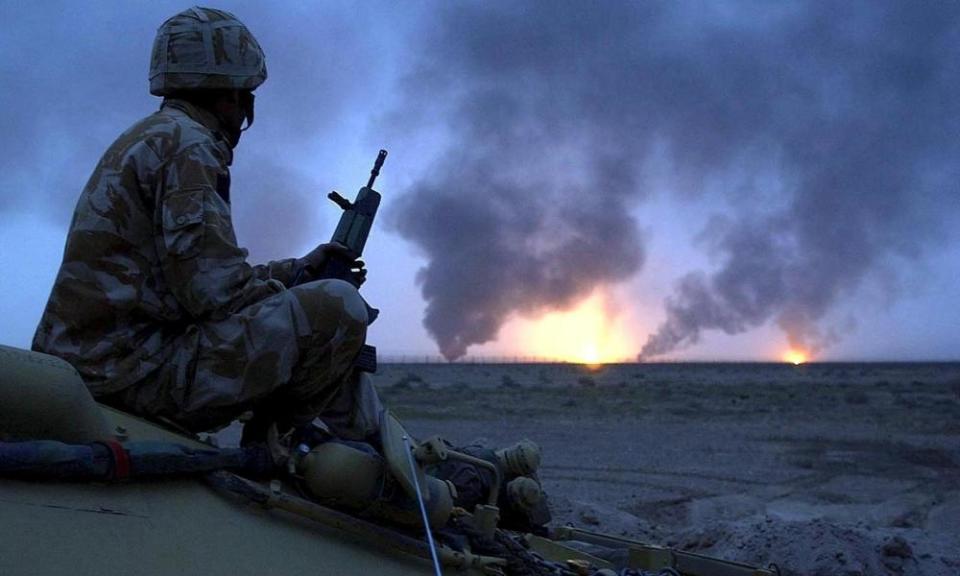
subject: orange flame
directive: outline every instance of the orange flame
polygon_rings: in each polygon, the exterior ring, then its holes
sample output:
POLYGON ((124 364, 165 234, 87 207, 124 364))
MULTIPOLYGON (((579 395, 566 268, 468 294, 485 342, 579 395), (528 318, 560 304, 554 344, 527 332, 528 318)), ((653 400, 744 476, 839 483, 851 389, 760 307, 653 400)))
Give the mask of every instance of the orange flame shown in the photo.
POLYGON ((809 361, 809 356, 807 352, 796 349, 791 349, 783 354, 783 361, 789 363, 796 365, 804 364, 809 361))
POLYGON ((551 312, 525 326, 521 331, 525 349, 537 356, 551 360, 583 364, 594 369, 605 363, 622 361, 632 357, 635 352, 633 338, 620 320, 611 315, 615 308, 610 306, 611 296, 603 290, 598 290, 574 308, 564 312, 551 312))

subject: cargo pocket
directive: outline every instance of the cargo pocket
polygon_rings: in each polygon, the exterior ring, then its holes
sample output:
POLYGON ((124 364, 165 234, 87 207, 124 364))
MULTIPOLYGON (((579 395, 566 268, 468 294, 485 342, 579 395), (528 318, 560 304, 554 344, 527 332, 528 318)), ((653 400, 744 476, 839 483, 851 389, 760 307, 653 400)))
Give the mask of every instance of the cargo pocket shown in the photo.
POLYGON ((203 244, 205 231, 204 218, 204 196, 213 190, 205 188, 193 188, 169 194, 164 200, 162 211, 163 237, 164 244, 170 256, 181 259, 191 258, 200 254, 203 244))

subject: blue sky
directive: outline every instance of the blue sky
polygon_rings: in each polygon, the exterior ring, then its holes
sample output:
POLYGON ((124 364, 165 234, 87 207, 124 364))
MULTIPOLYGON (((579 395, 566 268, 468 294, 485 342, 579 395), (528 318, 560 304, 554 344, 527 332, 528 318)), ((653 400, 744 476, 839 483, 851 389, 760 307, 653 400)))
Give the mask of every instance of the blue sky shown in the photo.
MULTIPOLYGON (((960 209, 957 89, 960 85, 960 7, 937 2, 918 9, 895 3, 634 3, 288 3, 222 2, 252 29, 267 54, 269 80, 257 91, 257 123, 240 141, 233 169, 233 207, 238 236, 255 261, 299 255, 329 236, 339 214, 324 196, 332 188, 351 196, 363 182, 379 147, 391 151, 377 186, 386 199, 365 255, 371 275, 362 292, 382 313, 369 338, 384 354, 529 355, 541 350, 530 340, 543 316, 576 308, 602 293, 606 329, 634 355, 645 349, 651 359, 775 359, 791 342, 814 348, 822 359, 960 359, 960 209)), ((146 89, 149 52, 156 26, 187 5, 169 2, 7 3, 0 4, 0 112, 4 128, 0 141, 0 343, 27 347, 55 274, 74 201, 100 155, 121 131, 159 105, 146 89)))

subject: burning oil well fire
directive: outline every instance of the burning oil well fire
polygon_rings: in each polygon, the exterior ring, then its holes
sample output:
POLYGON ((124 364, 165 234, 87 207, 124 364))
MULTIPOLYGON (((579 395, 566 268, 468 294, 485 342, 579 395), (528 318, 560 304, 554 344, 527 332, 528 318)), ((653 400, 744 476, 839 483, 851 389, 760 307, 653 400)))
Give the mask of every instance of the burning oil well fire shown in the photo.
POLYGON ((592 366, 618 362, 631 359, 635 350, 635 342, 628 326, 618 319, 616 307, 607 291, 600 289, 568 311, 558 311, 550 312, 535 320, 522 323, 518 342, 531 354, 538 358, 551 361, 568 362, 592 366))
POLYGON ((473 346, 494 340, 511 317, 541 317, 542 332, 530 340, 549 354, 586 359, 602 357, 600 339, 596 351, 554 341, 565 316, 577 317, 597 288, 626 283, 643 269, 648 249, 642 205, 650 194, 670 194, 678 205, 707 205, 723 218, 702 240, 713 264, 703 271, 675 262, 676 289, 665 301, 663 321, 639 349, 642 361, 673 354, 698 343, 704 330, 736 335, 776 322, 796 348, 818 351, 836 339, 829 317, 868 283, 894 295, 898 267, 918 261, 947 237, 960 178, 960 66, 960 12, 955 5, 878 2, 722 5, 671 3, 558 4, 445 5, 419 32, 419 55, 405 76, 395 127, 406 138, 420 126, 439 127, 444 134, 432 165, 403 194, 390 217, 393 228, 419 248, 427 259, 418 277, 426 306, 424 324, 446 358, 457 359, 473 346))

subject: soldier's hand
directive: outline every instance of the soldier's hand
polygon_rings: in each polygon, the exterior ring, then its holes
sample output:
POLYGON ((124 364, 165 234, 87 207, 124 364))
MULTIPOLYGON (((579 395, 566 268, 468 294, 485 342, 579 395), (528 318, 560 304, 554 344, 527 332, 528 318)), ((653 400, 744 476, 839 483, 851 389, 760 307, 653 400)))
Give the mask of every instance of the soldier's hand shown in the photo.
POLYGON ((351 276, 353 279, 353 284, 358 287, 364 283, 367 275, 367 271, 365 267, 365 262, 358 259, 352 263, 351 272, 351 276))
POLYGON ((317 272, 322 269, 331 258, 341 258, 348 261, 357 259, 347 247, 339 243, 325 243, 319 245, 298 261, 298 264, 306 267, 310 272, 317 272))
POLYGON ((361 285, 366 279, 365 263, 347 247, 339 243, 327 243, 319 245, 309 253, 298 260, 297 265, 305 270, 310 280, 315 280, 323 277, 322 272, 324 268, 331 259, 338 259, 348 264, 352 281, 357 286, 361 285))

